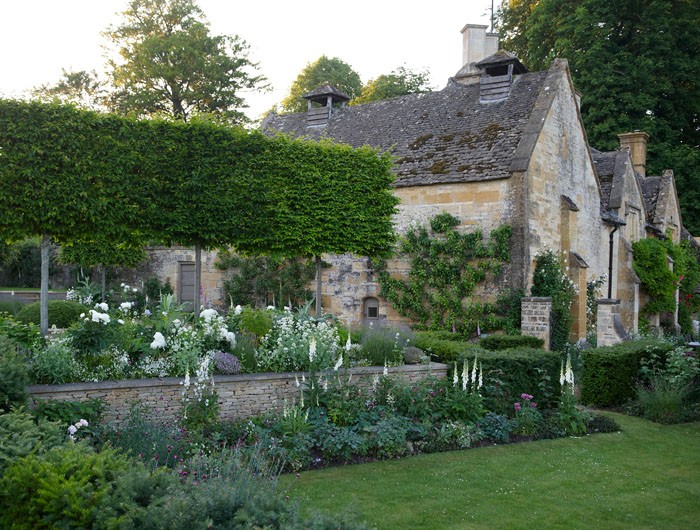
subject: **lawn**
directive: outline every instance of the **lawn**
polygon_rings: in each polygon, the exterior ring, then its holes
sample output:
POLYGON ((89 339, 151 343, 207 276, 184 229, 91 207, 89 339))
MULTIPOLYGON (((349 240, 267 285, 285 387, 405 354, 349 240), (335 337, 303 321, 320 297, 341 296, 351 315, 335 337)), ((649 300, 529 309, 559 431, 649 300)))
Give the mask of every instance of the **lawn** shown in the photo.
POLYGON ((472 449, 352 466, 339 467, 282 476, 280 486, 307 509, 317 509, 331 513, 351 510, 374 529, 548 529, 552 528, 583 529, 687 529, 700 527, 700 422, 670 426, 659 425, 638 418, 614 415, 622 430, 616 433, 472 449))

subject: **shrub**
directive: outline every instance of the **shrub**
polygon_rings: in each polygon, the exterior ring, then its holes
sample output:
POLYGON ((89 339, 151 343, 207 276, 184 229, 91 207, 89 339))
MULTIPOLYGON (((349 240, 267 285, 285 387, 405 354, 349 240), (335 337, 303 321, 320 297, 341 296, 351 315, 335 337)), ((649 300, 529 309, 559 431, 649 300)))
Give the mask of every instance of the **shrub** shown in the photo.
POLYGON ((460 358, 464 354, 473 355, 484 350, 475 345, 469 344, 456 339, 444 340, 440 338, 432 332, 416 332, 415 346, 423 350, 428 353, 433 361, 449 364, 460 358))
POLYGON ((642 416, 646 419, 660 423, 669 424, 679 423, 692 418, 692 411, 689 401, 690 387, 686 385, 676 385, 668 378, 661 376, 656 376, 647 384, 638 384, 636 389, 637 405, 642 416))
POLYGON ((12 299, 8 300, 4 299, 0 299, 0 313, 6 313, 12 316, 16 316, 16 315, 21 309, 25 305, 22 301, 12 299))
POLYGON ((479 346, 485 349, 493 351, 524 347, 529 348, 542 348, 544 344, 543 340, 536 337, 520 335, 490 335, 480 339, 479 346))
POLYGON ((29 455, 16 461, 6 469, 4 476, 0 480, 0 504, 6 508, 0 511, 0 526, 7 528, 93 528, 102 503, 111 496, 117 478, 129 472, 134 464, 111 448, 98 452, 81 443, 68 443, 52 448, 43 455, 29 455))
POLYGON ((37 342, 42 340, 38 325, 34 324, 25 324, 12 317, 4 314, 0 314, 0 334, 14 340, 17 345, 24 350, 28 350, 34 346, 37 342))
POLYGON ((63 384, 79 380, 80 366, 75 357, 77 351, 71 346, 70 341, 60 340, 49 341, 45 349, 38 349, 33 353, 30 363, 30 370, 34 384, 63 384))
POLYGON ((483 437, 491 440, 495 443, 508 443, 513 429, 513 423, 506 417, 493 412, 488 412, 477 424, 483 437))
POLYGON ((409 334, 392 328, 381 326, 364 328, 360 341, 362 349, 362 357, 367 361, 369 365, 380 366, 387 364, 392 365, 398 365, 403 364, 404 359, 403 355, 404 349, 410 342, 409 334))
POLYGON ((620 431, 620 426, 613 417, 601 414, 592 414, 589 419, 587 427, 587 431, 590 433, 608 433, 620 431))
POLYGON ((28 397, 26 388, 30 381, 26 363, 16 351, 16 343, 7 337, 0 335, 0 412, 5 412, 10 410, 14 406, 20 406, 25 404, 28 397))
POLYGON ((94 398, 83 401, 38 401, 33 409, 33 413, 37 418, 58 423, 66 427, 81 419, 85 419, 89 424, 86 430, 95 435, 95 429, 101 422, 103 413, 105 409, 105 404, 101 399, 94 398))
POLYGON ((240 362, 236 356, 222 351, 215 351, 212 359, 216 373, 227 375, 234 375, 240 373, 242 367, 240 362))
MULTIPOLYGON (((49 326, 55 326, 58 328, 67 328, 72 324, 79 321, 81 314, 86 312, 86 307, 77 302, 66 300, 48 300, 48 308, 49 326)), ((22 322, 27 323, 40 324, 40 302, 35 302, 26 305, 21 309, 17 315, 17 319, 22 322)))
POLYGON ((64 442, 66 436, 64 427, 58 423, 51 422, 43 418, 38 418, 20 408, 5 414, 0 415, 0 477, 8 466, 18 459, 31 454, 40 454, 64 442))
MULTIPOLYGON (((524 393, 537 393, 539 407, 543 409, 551 408, 556 405, 560 390, 557 376, 561 368, 561 358, 559 353, 526 348, 492 352, 492 351, 481 350, 476 357, 483 368, 483 381, 484 387, 482 391, 487 409, 501 413, 510 413, 513 407, 513 403, 524 393)), ((460 366, 463 359, 473 362, 474 355, 464 353, 458 362, 460 366)))
POLYGON ((645 339, 641 340, 625 342, 615 345, 582 351, 583 370, 581 376, 581 401, 585 404, 607 407, 621 405, 635 397, 641 362, 655 355, 665 358, 666 354, 674 348, 673 343, 662 339, 645 339))
POLYGON ((268 310, 253 309, 247 307, 240 313, 239 329, 250 333, 259 339, 269 333, 273 326, 273 313, 268 310))

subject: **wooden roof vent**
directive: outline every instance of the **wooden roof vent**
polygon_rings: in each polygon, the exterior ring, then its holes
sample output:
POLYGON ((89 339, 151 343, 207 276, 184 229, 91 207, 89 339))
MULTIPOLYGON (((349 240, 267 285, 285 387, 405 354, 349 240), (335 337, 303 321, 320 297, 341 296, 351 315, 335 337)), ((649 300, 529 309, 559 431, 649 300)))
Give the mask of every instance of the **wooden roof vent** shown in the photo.
POLYGON ((504 100, 509 96, 514 74, 519 74, 526 73, 527 69, 522 64, 516 56, 506 51, 498 51, 497 53, 478 62, 476 65, 481 71, 480 85, 480 101, 484 103, 504 100))
POLYGON ((343 108, 350 99, 349 96, 328 84, 326 84, 302 96, 302 97, 308 101, 307 120, 307 128, 314 127, 322 127, 328 124, 335 108, 343 108))

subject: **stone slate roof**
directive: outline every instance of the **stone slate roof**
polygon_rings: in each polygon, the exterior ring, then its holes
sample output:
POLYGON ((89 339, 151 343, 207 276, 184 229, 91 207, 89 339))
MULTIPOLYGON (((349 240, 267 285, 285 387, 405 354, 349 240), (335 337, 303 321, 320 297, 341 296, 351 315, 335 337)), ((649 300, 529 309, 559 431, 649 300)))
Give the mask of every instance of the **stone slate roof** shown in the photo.
POLYGON ((382 151, 389 151, 396 157, 394 168, 396 187, 479 181, 507 178, 512 174, 509 167, 540 94, 548 90, 547 81, 548 71, 515 75, 509 98, 498 102, 480 103, 480 84, 463 85, 452 81, 441 91, 411 95, 333 110, 329 123, 325 126, 306 128, 306 113, 280 115, 270 114, 263 123, 262 128, 268 135, 277 131, 297 137, 316 139, 324 137, 355 147, 367 145, 382 151))
POLYGON ((661 183, 662 177, 656 176, 649 176, 645 177, 638 177, 644 198, 646 211, 647 215, 647 219, 649 222, 653 222, 662 182, 661 183))
POLYGON ((602 152, 591 148, 591 153, 600 184, 601 190, 601 209, 606 210, 611 208, 616 209, 622 207, 622 195, 624 191, 624 176, 627 169, 627 164, 629 159, 629 155, 628 151, 619 150, 608 152, 602 152))

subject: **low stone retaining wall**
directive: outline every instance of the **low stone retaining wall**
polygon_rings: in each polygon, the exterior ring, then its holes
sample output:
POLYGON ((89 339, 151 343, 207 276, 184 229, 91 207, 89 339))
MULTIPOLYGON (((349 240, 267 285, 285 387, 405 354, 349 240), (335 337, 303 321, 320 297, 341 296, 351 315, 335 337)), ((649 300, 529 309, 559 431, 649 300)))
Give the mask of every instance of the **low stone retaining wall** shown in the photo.
MULTIPOLYGON (((184 378, 163 378, 85 383, 74 383, 62 385, 32 385, 28 389, 32 402, 49 400, 72 401, 82 401, 95 398, 105 401, 104 422, 118 422, 125 418, 133 404, 142 404, 153 410, 158 418, 173 419, 180 413, 184 378)), ((296 385, 296 379, 301 381, 302 372, 292 373, 264 373, 226 376, 214 376, 215 386, 218 397, 220 418, 229 420, 250 417, 283 407, 285 400, 291 402, 299 399, 299 389, 296 385)), ((400 378, 406 381, 417 381, 430 375, 440 378, 446 377, 448 368, 445 364, 432 363, 424 365, 407 365, 388 368, 389 376, 400 378)), ((352 378, 352 383, 367 387, 371 386, 374 377, 383 373, 384 367, 358 367, 339 372, 343 378, 352 378)), ((333 377, 335 372, 324 372, 327 378, 333 377)))

